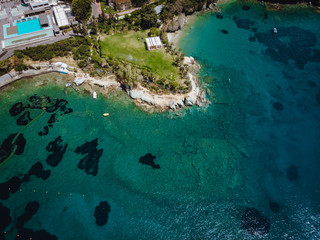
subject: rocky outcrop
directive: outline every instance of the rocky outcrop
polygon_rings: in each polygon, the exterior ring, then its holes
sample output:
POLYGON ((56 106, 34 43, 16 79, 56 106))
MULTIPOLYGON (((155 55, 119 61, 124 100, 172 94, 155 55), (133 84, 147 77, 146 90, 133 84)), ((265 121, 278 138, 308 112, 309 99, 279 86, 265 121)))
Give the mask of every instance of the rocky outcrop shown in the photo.
MULTIPOLYGON (((188 68, 188 73, 189 71, 192 75, 196 75, 199 71, 201 67, 199 63, 198 64, 192 56, 188 57, 185 57, 183 61, 182 62, 182 66, 180 67, 187 66, 188 68)), ((188 79, 188 76, 187 77, 188 79)))
POLYGON ((196 74, 200 68, 200 65, 195 61, 193 57, 185 57, 183 64, 188 66, 189 71, 186 77, 191 83, 191 92, 184 94, 164 94, 162 95, 153 93, 149 90, 141 86, 133 89, 127 89, 127 94, 139 104, 141 105, 146 104, 157 108, 164 109, 170 109, 174 111, 182 108, 186 106, 191 106, 195 105, 200 106, 205 106, 209 104, 209 102, 206 98, 204 91, 200 87, 200 85, 196 78, 196 74))
POLYGON ((184 13, 182 13, 177 17, 176 17, 167 23, 167 24, 164 28, 165 31, 168 32, 174 32, 180 30, 185 25, 186 21, 186 17, 184 13))

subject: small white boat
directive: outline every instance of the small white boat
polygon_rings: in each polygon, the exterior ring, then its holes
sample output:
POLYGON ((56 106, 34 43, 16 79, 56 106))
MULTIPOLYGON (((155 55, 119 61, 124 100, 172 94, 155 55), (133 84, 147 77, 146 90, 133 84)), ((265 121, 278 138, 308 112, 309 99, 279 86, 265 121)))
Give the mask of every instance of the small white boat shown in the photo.
POLYGON ((67 83, 66 85, 65 83, 65 87, 67 87, 71 86, 71 83, 67 83))
POLYGON ((95 92, 93 92, 93 99, 97 99, 97 93, 95 92))
POLYGON ((109 113, 104 113, 102 116, 102 117, 106 117, 109 116, 109 113))
POLYGON ((274 28, 273 31, 275 33, 277 33, 277 28, 274 28))

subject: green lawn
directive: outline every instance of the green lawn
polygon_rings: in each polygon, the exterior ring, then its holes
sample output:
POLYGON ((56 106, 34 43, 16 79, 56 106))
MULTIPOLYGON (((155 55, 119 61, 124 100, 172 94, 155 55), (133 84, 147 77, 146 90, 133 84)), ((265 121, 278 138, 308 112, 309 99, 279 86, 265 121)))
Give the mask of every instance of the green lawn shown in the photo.
POLYGON ((146 32, 131 32, 127 33, 116 34, 112 36, 106 36, 101 42, 102 55, 107 56, 111 56, 119 58, 139 65, 144 66, 161 77, 167 77, 169 80, 172 73, 174 79, 179 79, 179 72, 176 66, 173 65, 175 59, 168 53, 166 53, 164 49, 153 50, 151 51, 146 50, 145 41, 147 34, 146 32), (142 36, 145 39, 141 39, 142 36))

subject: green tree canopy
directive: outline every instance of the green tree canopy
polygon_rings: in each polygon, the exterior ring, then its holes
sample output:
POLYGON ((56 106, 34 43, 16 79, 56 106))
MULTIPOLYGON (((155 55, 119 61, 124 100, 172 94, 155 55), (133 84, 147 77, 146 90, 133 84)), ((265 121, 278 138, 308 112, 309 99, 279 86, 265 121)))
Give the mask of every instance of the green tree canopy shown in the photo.
POLYGON ((150 2, 148 1, 150 0, 131 0, 133 6, 137 7, 141 7, 143 5, 150 2))
POLYGON ((152 7, 148 6, 147 7, 143 7, 141 10, 141 27, 144 29, 149 29, 153 27, 158 27, 158 21, 157 23, 158 17, 155 11, 152 7))
POLYGON ((77 20, 78 21, 83 22, 87 21, 90 16, 91 12, 91 0, 72 0, 72 9, 74 13, 77 20))

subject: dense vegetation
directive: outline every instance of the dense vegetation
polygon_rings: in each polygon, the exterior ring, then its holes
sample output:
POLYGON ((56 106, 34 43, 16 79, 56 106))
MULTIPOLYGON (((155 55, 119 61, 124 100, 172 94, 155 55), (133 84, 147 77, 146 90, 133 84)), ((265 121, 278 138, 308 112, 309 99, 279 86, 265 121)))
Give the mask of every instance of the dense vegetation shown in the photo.
POLYGON ((77 20, 77 21, 82 22, 86 22, 90 16, 91 14, 91 0, 72 0, 72 9, 74 13, 77 20))
POLYGON ((88 37, 73 37, 68 39, 62 40, 58 42, 46 45, 41 45, 34 47, 28 47, 23 50, 15 50, 14 54, 11 58, 1 61, 0 62, 0 75, 4 74, 12 70, 13 68, 18 71, 26 70, 33 67, 28 66, 24 63, 24 59, 28 58, 34 61, 47 61, 57 57, 73 56, 71 57, 78 62, 79 67, 84 67, 89 64, 90 50, 92 44, 93 53, 91 57, 91 62, 94 63, 101 64, 101 59, 97 53, 97 48, 99 48, 99 44, 88 37))
POLYGON ((141 9, 133 12, 129 15, 125 15, 125 17, 120 20, 117 16, 115 12, 108 10, 108 18, 105 14, 98 16, 98 27, 101 33, 106 33, 110 34, 110 33, 119 31, 128 30, 133 30, 138 31, 142 29, 149 29, 153 27, 160 27, 159 18, 154 9, 155 5, 153 4, 151 5, 143 6, 141 9))
POLYGON ((180 15, 178 14, 184 13, 187 15, 189 15, 197 11, 201 11, 203 8, 203 6, 206 6, 217 1, 218 0, 167 0, 167 3, 166 3, 164 8, 161 13, 161 18, 163 21, 171 19, 175 16, 180 15))
POLYGON ((67 39, 51 44, 44 45, 40 45, 35 47, 27 47, 26 49, 22 50, 16 50, 14 51, 15 55, 19 58, 24 58, 22 57, 26 56, 30 58, 35 61, 46 61, 51 59, 55 57, 61 57, 69 55, 69 53, 75 49, 83 48, 83 46, 88 46, 85 38, 78 37, 76 38, 71 38, 67 39))
POLYGON ((131 0, 133 6, 136 7, 140 7, 150 2, 148 1, 150 0, 131 0))

